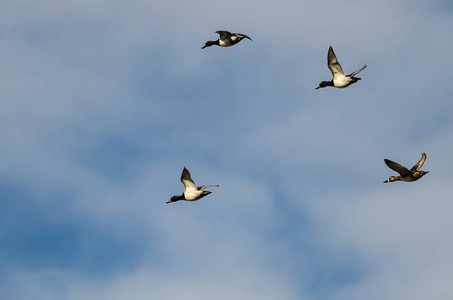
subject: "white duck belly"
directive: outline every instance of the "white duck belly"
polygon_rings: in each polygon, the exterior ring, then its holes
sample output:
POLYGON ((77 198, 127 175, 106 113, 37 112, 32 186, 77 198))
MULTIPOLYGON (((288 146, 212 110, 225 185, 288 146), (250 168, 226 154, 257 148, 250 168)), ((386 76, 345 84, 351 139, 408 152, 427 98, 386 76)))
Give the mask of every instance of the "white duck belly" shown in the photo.
POLYGON ((337 76, 333 81, 335 87, 340 88, 344 88, 350 85, 351 85, 352 81, 351 78, 344 76, 337 76))
POLYGON ((193 201, 197 200, 201 198, 203 194, 203 190, 191 189, 189 190, 184 191, 184 196, 187 201, 193 201))

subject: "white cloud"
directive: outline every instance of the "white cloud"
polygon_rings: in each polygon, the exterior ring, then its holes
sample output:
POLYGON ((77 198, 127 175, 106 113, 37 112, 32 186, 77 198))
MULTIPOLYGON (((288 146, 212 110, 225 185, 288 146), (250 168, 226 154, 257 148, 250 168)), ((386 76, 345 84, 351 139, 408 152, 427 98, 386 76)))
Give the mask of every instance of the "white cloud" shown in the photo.
MULTIPOLYGON (((312 3, 257 1, 220 3, 146 2, 42 2, 15 1, 4 22, 0 60, 2 64, 1 116, 0 175, 30 194, 30 204, 55 223, 71 224, 84 243, 97 241, 95 237, 84 241, 88 231, 111 236, 120 245, 141 240, 137 265, 109 273, 111 269, 95 274, 82 266, 34 270, 25 265, 9 265, 0 280, 9 299, 23 299, 39 295, 44 299, 141 299, 148 297, 163 299, 364 299, 451 299, 448 275, 451 268, 451 236, 448 162, 452 152, 448 70, 450 62, 449 17, 420 2, 350 2, 340 6, 331 0, 312 3), (345 90, 331 89, 313 90, 319 81, 331 78, 325 63, 328 45, 333 45, 345 71, 369 64, 362 74, 363 80, 345 90), (424 168, 432 172, 416 183, 382 184, 383 179, 394 173, 383 164, 384 157, 409 165, 416 162, 423 151, 429 155, 424 168), (180 171, 185 164, 198 184, 221 184, 212 194, 196 203, 164 203, 172 195, 181 194, 180 171), (199 49, 206 40, 215 38, 218 28, 249 34, 255 41, 245 41, 233 48, 199 49), (319 278, 346 266, 364 278, 344 282, 319 278), (326 284, 322 297, 308 288, 319 280, 326 284), (357 255, 355 265, 344 258, 357 255), (67 199, 55 199, 62 190, 67 199)), ((74 261, 83 261, 91 254, 80 251, 74 261)), ((15 220, 26 225, 28 220, 15 220)))

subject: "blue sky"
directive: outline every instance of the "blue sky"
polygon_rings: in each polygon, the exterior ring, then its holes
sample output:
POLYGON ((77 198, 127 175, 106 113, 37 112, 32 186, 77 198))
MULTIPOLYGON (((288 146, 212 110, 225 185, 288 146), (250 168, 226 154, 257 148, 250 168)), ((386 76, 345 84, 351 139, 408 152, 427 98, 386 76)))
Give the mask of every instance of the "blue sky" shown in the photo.
POLYGON ((453 7, 449 1, 210 1, 23 1, 0 2, 1 125, 0 154, 0 298, 5 299, 200 299, 407 300, 452 300, 453 237, 451 154, 453 150, 453 107, 450 88, 453 44, 453 7), (330 44, 347 74, 367 64, 368 68, 360 73, 361 81, 345 89, 314 89, 320 81, 332 78, 325 61, 330 44), (411 167, 425 151, 428 157, 423 169, 431 172, 416 183, 381 183, 394 172, 382 162, 385 157, 411 167), (185 165, 197 184, 219 184, 209 196, 197 202, 164 203, 184 190, 179 178, 185 165), (206 41, 216 39, 216 29, 244 33, 253 38, 230 48, 212 47, 200 50, 206 41))

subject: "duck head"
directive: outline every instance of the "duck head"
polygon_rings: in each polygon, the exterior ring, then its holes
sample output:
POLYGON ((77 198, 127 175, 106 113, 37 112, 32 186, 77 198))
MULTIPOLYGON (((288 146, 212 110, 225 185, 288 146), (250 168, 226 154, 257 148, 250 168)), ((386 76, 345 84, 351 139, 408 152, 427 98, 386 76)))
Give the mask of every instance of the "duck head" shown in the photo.
POLYGON ((200 48, 203 49, 207 47, 209 47, 213 45, 219 45, 219 40, 215 40, 217 41, 207 41, 203 47, 200 48))
POLYGON ((174 196, 172 196, 166 203, 176 202, 177 201, 186 199, 184 197, 184 195, 179 195, 181 196, 176 195, 174 196))
POLYGON ((320 82, 318 87, 314 88, 316 89, 323 88, 327 86, 334 86, 333 81, 323 81, 321 82, 320 82))
POLYGON ((395 181, 402 180, 401 177, 402 176, 389 176, 391 177, 387 177, 389 178, 382 183, 392 182, 395 181))

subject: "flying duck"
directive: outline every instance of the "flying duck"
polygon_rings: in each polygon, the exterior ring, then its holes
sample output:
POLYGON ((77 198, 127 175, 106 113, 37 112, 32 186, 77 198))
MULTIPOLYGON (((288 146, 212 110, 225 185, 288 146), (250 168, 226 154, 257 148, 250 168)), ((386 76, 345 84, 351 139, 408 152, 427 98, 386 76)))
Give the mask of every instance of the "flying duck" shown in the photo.
POLYGON ((330 45, 328 52, 327 60, 328 62, 328 68, 331 70, 333 78, 331 81, 324 81, 320 82, 319 86, 314 89, 323 88, 329 86, 333 86, 337 88, 345 88, 361 79, 362 78, 355 77, 356 73, 357 74, 367 67, 367 65, 365 65, 360 69, 350 74, 345 76, 342 68, 337 59, 332 47, 330 45))
POLYGON ((411 182, 419 179, 430 171, 420 171, 420 169, 423 165, 426 159, 426 154, 422 153, 421 159, 409 170, 397 163, 387 159, 384 159, 386 165, 393 170, 400 174, 400 176, 390 176, 384 183, 388 182, 399 181, 411 182))
POLYGON ((211 193, 212 192, 203 190, 208 187, 219 187, 219 185, 206 185, 197 187, 192 179, 190 174, 188 170, 184 167, 181 176, 180 180, 184 185, 184 193, 181 195, 172 196, 166 203, 169 203, 179 201, 179 200, 194 201, 198 200, 211 193))
POLYGON ((217 45, 223 47, 229 47, 234 45, 238 43, 243 39, 246 38, 250 40, 252 40, 251 38, 244 34, 238 33, 231 33, 227 31, 221 30, 215 32, 219 34, 219 38, 215 41, 207 41, 203 47, 200 48, 203 49, 211 46, 213 45, 217 45))

